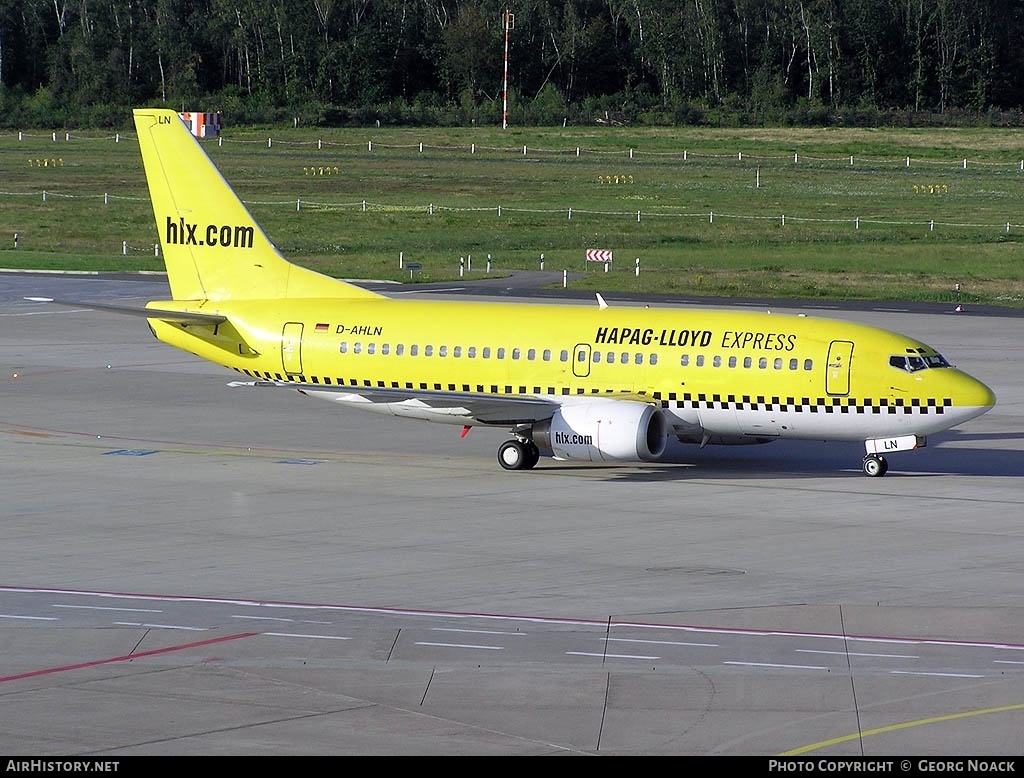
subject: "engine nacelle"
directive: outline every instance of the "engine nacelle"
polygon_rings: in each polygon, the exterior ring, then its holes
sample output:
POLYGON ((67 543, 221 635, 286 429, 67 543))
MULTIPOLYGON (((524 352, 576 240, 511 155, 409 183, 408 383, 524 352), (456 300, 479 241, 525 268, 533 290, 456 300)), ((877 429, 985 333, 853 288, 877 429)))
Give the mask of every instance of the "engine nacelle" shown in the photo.
POLYGON ((643 403, 605 399, 562 406, 551 419, 534 425, 532 438, 539 447, 550 450, 556 460, 608 461, 655 461, 664 453, 667 443, 668 425, 662 410, 643 403))

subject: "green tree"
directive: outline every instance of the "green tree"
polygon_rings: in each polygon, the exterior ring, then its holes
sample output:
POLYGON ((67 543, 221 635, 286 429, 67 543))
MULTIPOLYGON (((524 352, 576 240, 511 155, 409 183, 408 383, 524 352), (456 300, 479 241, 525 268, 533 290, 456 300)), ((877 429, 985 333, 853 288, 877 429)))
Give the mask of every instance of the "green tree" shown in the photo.
POLYGON ((443 56, 443 71, 450 95, 466 95, 471 106, 475 107, 484 96, 492 100, 497 99, 497 87, 501 83, 503 40, 498 34, 496 20, 487 20, 474 5, 466 4, 460 7, 457 17, 441 31, 444 43, 443 56))

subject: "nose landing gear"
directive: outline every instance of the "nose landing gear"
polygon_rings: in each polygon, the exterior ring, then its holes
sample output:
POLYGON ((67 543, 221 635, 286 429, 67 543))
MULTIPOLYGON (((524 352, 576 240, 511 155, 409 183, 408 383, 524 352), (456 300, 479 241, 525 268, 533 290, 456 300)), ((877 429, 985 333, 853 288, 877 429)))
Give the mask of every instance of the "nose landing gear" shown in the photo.
POLYGON ((879 477, 884 476, 888 469, 888 464, 885 458, 881 455, 872 453, 865 456, 862 463, 862 468, 865 475, 873 477, 879 477))

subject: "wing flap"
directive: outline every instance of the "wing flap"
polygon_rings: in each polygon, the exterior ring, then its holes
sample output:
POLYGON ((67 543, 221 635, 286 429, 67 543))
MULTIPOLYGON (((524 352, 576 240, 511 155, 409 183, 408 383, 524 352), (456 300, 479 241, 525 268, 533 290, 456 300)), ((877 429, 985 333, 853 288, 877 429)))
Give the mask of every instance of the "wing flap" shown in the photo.
POLYGON ((550 398, 522 395, 495 395, 479 393, 438 391, 402 388, 340 386, 260 379, 253 381, 229 382, 230 387, 286 388, 343 402, 350 402, 366 406, 379 406, 379 410, 399 415, 431 417, 435 421, 448 420, 461 423, 472 422, 482 425, 503 425, 531 423, 551 418, 559 406, 558 402, 550 398))

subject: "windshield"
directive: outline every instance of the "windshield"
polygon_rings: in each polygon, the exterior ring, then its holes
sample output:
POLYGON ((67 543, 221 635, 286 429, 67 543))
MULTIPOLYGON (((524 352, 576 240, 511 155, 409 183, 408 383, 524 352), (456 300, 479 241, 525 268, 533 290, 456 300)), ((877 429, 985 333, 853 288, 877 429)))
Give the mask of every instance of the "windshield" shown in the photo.
POLYGON ((889 358, 889 364, 894 367, 911 373, 930 368, 937 368, 950 367, 950 364, 938 353, 920 354, 894 355, 889 358))

